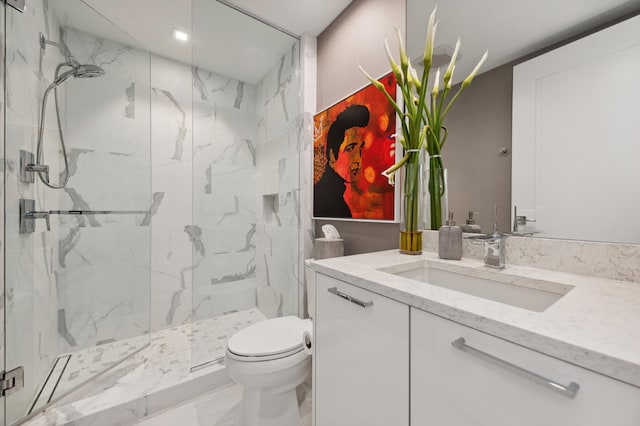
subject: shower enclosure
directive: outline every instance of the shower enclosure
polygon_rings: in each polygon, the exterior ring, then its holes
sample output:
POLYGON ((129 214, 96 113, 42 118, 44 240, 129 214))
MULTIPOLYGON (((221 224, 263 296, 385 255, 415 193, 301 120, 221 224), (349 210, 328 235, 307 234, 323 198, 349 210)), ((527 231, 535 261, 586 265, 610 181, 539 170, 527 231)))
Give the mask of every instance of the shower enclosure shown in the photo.
POLYGON ((151 202, 150 125, 150 54, 79 0, 29 0, 25 13, 4 7, 5 76, 4 117, 4 243, 5 371, 21 368, 24 374, 23 388, 5 397, 6 424, 11 424, 59 398, 149 344, 150 232, 148 213, 151 202))
MULTIPOLYGON (((2 183, 4 231, 0 236, 0 267, 4 275, 0 289, 0 369, 9 385, 0 401, 0 425, 20 424, 46 407, 88 406, 125 393, 112 383, 144 381, 136 375, 142 370, 150 383, 175 376, 182 383, 221 366, 227 338, 237 330, 266 318, 299 313, 301 214, 300 159, 302 128, 299 40, 216 0, 191 0, 191 63, 178 62, 132 39, 113 17, 104 18, 98 0, 27 0, 24 14, 10 6, 22 1, 9 0, 0 7, 0 31, 4 45, 2 97, 3 179, 2 183)), ((136 396, 141 399, 153 391, 151 385, 136 396)), ((151 410, 139 404, 138 418, 151 410)))

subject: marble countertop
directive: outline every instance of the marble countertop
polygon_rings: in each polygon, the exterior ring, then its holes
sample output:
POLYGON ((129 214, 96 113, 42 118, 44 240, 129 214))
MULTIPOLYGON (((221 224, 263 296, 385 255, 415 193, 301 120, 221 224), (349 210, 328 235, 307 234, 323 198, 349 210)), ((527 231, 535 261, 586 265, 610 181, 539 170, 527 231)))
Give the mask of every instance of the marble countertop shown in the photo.
POLYGON ((419 256, 402 255, 396 250, 328 259, 309 262, 313 270, 475 329, 636 386, 640 388, 640 284, 527 267, 508 265, 502 270, 487 269, 479 259, 464 259, 457 261, 440 260, 437 253, 424 253, 419 256), (557 286, 570 290, 556 302, 540 313, 455 291, 385 272, 407 269, 418 262, 426 262, 429 267, 472 275, 525 286, 542 288, 557 286))

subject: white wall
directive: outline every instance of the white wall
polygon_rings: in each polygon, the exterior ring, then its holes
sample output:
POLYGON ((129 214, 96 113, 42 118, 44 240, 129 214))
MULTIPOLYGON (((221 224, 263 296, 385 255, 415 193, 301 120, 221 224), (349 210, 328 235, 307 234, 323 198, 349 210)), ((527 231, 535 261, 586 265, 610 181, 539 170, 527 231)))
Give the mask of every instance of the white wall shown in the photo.
MULTIPOLYGON (((390 71, 390 67, 384 51, 384 40, 388 39, 391 46, 395 46, 395 38, 394 25, 404 34, 406 29, 406 0, 354 0, 317 38, 317 93, 316 112, 322 110, 366 85, 368 81, 358 68, 358 62, 373 76, 380 76, 390 71)), ((392 223, 374 223, 351 221, 337 221, 315 220, 315 234, 321 235, 321 225, 328 223, 333 224, 345 240, 345 255, 398 248, 399 225, 392 223)))
POLYGON ((518 214, 537 220, 534 227, 543 236, 555 238, 628 243, 640 243, 640 222, 637 215, 640 210, 640 192, 638 185, 637 160, 640 156, 640 121, 636 118, 640 107, 640 82, 637 77, 640 70, 640 17, 636 17, 537 57, 514 68, 513 150, 513 205, 518 206, 518 214))

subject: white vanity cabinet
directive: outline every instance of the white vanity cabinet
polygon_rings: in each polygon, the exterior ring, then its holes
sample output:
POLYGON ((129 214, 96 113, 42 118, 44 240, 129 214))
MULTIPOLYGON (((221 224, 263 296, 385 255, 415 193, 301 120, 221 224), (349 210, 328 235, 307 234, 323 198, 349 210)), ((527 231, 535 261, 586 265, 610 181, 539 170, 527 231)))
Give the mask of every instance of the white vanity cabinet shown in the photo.
POLYGON ((492 336, 423 311, 411 307, 411 426, 542 426, 614 426, 640 426, 640 389, 492 336), (573 399, 553 389, 554 385, 544 386, 535 382, 548 379, 562 387, 574 382, 580 386, 573 399), (454 347, 451 342, 464 338, 464 350, 454 347), (539 375, 537 379, 521 370, 539 375), (486 357, 483 352, 495 358, 486 357))
POLYGON ((324 275, 316 273, 316 308, 314 322, 315 343, 314 360, 314 413, 316 426, 400 426, 409 424, 409 306, 324 275))

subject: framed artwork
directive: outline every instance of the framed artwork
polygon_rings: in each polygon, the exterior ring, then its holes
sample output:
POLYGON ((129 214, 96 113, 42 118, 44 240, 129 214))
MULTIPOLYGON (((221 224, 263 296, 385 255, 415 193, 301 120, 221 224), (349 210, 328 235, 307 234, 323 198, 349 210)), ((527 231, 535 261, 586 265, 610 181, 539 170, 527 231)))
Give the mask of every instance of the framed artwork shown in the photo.
MULTIPOLYGON (((399 215, 399 185, 391 186, 382 172, 396 163, 401 147, 396 150, 395 136, 396 130, 396 112, 383 93, 370 84, 314 116, 314 140, 313 161, 314 169, 313 192, 313 218, 328 219, 397 222, 399 215)), ((392 97, 396 99, 396 83, 394 75, 390 73, 379 79, 392 97)))

